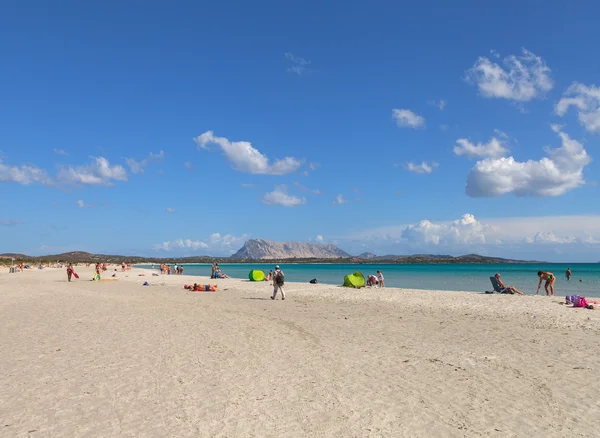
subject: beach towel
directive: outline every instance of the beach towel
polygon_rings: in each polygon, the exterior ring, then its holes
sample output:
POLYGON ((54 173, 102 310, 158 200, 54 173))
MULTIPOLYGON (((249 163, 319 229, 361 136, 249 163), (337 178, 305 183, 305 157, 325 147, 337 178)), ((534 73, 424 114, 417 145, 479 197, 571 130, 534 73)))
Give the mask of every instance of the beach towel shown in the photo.
POLYGON ((79 279, 79 275, 75 272, 73 271, 72 275, 77 279, 79 279))

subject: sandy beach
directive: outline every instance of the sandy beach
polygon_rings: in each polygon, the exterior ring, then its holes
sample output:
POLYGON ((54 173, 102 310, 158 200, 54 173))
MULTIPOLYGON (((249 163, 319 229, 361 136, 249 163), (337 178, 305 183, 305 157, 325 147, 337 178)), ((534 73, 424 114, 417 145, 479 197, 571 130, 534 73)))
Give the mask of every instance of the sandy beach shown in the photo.
POLYGON ((565 297, 488 295, 471 293, 391 289, 346 289, 332 286, 286 283, 286 300, 271 301, 269 284, 232 279, 210 281, 221 286, 219 293, 193 293, 182 290, 183 283, 209 282, 207 278, 180 276, 154 276, 141 268, 117 274, 117 281, 91 282, 92 268, 76 268, 81 278, 68 284, 64 269, 33 270, 15 274, 0 273, 0 331, 2 342, 0 389, 0 437, 124 437, 345 437, 598 436, 600 382, 596 380, 600 367, 600 310, 574 309, 559 304, 565 297))

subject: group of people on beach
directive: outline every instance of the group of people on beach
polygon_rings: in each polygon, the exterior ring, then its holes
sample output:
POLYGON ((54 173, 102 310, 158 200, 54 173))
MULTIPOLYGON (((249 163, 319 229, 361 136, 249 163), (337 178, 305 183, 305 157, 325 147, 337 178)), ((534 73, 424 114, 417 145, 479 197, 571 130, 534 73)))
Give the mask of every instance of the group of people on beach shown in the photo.
POLYGON ((211 279, 220 278, 230 278, 230 276, 224 273, 222 273, 219 267, 218 263, 213 262, 211 265, 211 279))
POLYGON ((382 288, 385 287, 384 281, 384 277, 381 270, 377 270, 377 275, 370 274, 367 278, 367 286, 373 286, 382 288))
MULTIPOLYGON (((547 296, 555 296, 555 291, 554 286, 556 281, 556 277, 553 273, 539 270, 537 274, 539 280, 536 292, 536 295, 538 295, 540 291, 542 283, 545 282, 544 287, 547 296)), ((501 279, 501 274, 497 273, 496 272, 495 277, 503 293, 513 293, 524 295, 524 293, 520 291, 514 286, 507 286, 501 279)), ((569 281, 572 276, 573 275, 569 267, 565 273, 565 278, 569 281)))
POLYGON ((160 273, 166 275, 172 275, 170 274, 178 275, 182 275, 184 271, 184 269, 183 265, 179 265, 175 264, 172 269, 171 264, 161 264, 160 267, 160 273))

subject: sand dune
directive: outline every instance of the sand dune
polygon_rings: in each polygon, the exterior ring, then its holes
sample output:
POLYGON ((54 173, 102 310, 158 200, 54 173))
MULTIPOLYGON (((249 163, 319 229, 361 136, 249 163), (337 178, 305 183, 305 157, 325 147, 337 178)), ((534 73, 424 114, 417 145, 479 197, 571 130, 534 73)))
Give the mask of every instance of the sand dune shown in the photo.
POLYGON ((558 304, 560 298, 484 295, 468 293, 384 289, 352 290, 322 285, 286 284, 287 301, 270 301, 270 285, 236 280, 216 280, 222 288, 220 293, 192 293, 182 290, 183 283, 200 280, 189 276, 153 277, 141 269, 118 274, 118 282, 92 282, 90 269, 79 269, 82 279, 68 284, 63 270, 49 270, 0 275, 0 331, 2 342, 0 389, 0 436, 68 436, 279 437, 584 436, 598 436, 597 421, 600 417, 599 350, 600 311, 567 308, 558 304))

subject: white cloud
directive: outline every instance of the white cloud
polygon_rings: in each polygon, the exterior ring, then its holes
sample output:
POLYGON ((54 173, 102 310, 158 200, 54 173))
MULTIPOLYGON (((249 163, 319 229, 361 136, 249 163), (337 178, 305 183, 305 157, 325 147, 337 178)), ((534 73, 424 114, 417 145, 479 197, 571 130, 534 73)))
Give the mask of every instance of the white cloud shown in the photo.
POLYGON ((525 242, 533 244, 564 244, 575 243, 578 239, 572 236, 563 236, 565 237, 557 236, 553 231, 545 232, 542 231, 537 233, 531 237, 526 238, 525 242))
POLYGON ((127 164, 130 168, 130 171, 135 174, 143 173, 146 166, 154 161, 160 160, 164 158, 164 152, 162 149, 158 154, 150 153, 148 157, 140 161, 137 161, 131 158, 126 158, 125 160, 127 164))
POLYGON ((207 131, 193 140, 197 143, 199 149, 207 149, 209 144, 215 144, 219 146, 234 169, 242 172, 254 174, 282 175, 295 172, 303 162, 293 157, 286 157, 270 163, 267 157, 254 148, 250 142, 243 141, 235 142, 230 142, 227 138, 214 136, 213 131, 207 131))
POLYGON ((495 98, 501 98, 521 102, 526 102, 542 96, 553 88, 553 82, 549 75, 551 70, 546 65, 543 59, 523 48, 523 53, 520 57, 512 55, 503 59, 504 66, 495 63, 485 57, 480 57, 475 63, 473 67, 466 72, 466 78, 477 84, 480 92, 484 97, 495 98))
POLYGON ((425 119, 421 116, 407 109, 392 109, 392 115, 398 126, 400 127, 419 128, 424 127, 425 123, 425 119))
POLYGON ((338 194, 336 198, 333 202, 333 205, 340 205, 348 203, 349 202, 345 199, 344 198, 342 194, 338 194))
POLYGON ((84 166, 71 167, 61 170, 57 177, 57 182, 63 184, 99 185, 110 186, 114 184, 114 181, 128 181, 128 176, 126 170, 120 165, 111 166, 108 160, 103 157, 91 157, 95 159, 90 165, 84 166))
POLYGON ((435 223, 426 219, 422 220, 417 224, 407 226, 402 232, 401 238, 409 242, 422 244, 443 245, 461 244, 486 243, 486 239, 485 234, 486 230, 486 226, 476 220, 474 216, 470 214, 465 214, 462 218, 449 223, 435 223))
POLYGON ((468 139, 463 138, 457 140, 457 144, 453 149, 454 153, 459 156, 465 155, 470 158, 479 158, 490 157, 494 158, 503 156, 509 152, 509 149, 502 144, 502 142, 495 137, 493 137, 488 143, 484 144, 479 143, 475 144, 471 143, 468 139))
POLYGON ((60 149, 54 148, 53 150, 54 154, 62 156, 67 156, 68 154, 67 152, 62 149, 60 149))
POLYGON ((319 235, 317 235, 315 239, 318 242, 323 242, 324 240, 323 236, 319 235))
POLYGON ((0 221, 0 226, 12 227, 15 226, 23 224, 24 223, 20 220, 12 219, 10 220, 4 220, 0 221))
POLYGON ((306 198, 301 198, 291 195, 287 194, 287 186, 284 185, 276 186, 274 191, 264 194, 262 198, 262 202, 267 205, 280 205, 286 207, 293 207, 301 205, 307 202, 306 198))
POLYGON ((476 253, 507 258, 563 261, 597 261, 600 248, 600 216, 560 216, 477 219, 471 214, 465 214, 462 218, 454 221, 434 221, 425 219, 412 224, 382 227, 361 232, 343 238, 345 249, 353 245, 363 251, 361 244, 367 242, 370 251, 380 254, 433 253, 437 254, 446 253, 457 255, 476 253))
POLYGON ((307 67, 312 62, 287 51, 284 55, 292 64, 287 70, 300 76, 304 75, 311 72, 307 67))
POLYGON ((91 208, 94 206, 90 204, 86 204, 83 200, 79 200, 75 202, 77 204, 79 208, 91 208))
POLYGON ((191 171, 191 170, 195 169, 194 168, 191 162, 187 161, 189 162, 185 162, 184 165, 185 168, 191 171))
POLYGON ((167 208, 166 207, 165 212, 170 213, 174 213, 175 211, 175 209, 171 208, 167 208))
POLYGON ((490 158, 477 162, 467 177, 466 192, 469 196, 478 197, 491 197, 512 194, 519 196, 559 196, 585 183, 583 176, 583 169, 589 164, 591 160, 586 151, 580 143, 572 139, 565 133, 561 132, 559 127, 553 125, 553 130, 558 134, 562 142, 562 146, 555 149, 546 148, 547 157, 537 161, 518 162, 513 157, 503 158, 490 158))
POLYGON ((321 193, 320 189, 312 189, 303 185, 302 184, 298 182, 293 182, 294 186, 300 191, 302 192, 309 193, 316 195, 320 195, 321 193))
POLYGON ((44 170, 34 166, 20 165, 22 166, 11 166, 3 164, 2 160, 0 158, 0 182, 15 182, 24 185, 29 185, 35 183, 39 183, 45 185, 53 185, 53 180, 44 170))
POLYGON ((580 83, 574 82, 566 91, 555 107, 555 112, 560 116, 564 116, 571 106, 576 108, 578 114, 578 118, 581 124, 590 132, 600 133, 600 88, 594 85, 588 86, 580 83))
POLYGON ((416 164, 412 162, 405 163, 405 169, 411 172, 419 174, 428 174, 432 173, 435 168, 439 166, 438 162, 433 162, 430 164, 424 161, 419 164, 416 164))
POLYGON ((181 253, 188 253, 194 251, 202 250, 204 254, 217 255, 230 255, 240 248, 250 235, 245 233, 238 237, 231 234, 222 235, 219 233, 213 233, 203 240, 179 239, 163 242, 154 246, 155 250, 170 252, 173 251, 181 253))
POLYGON ((436 107, 441 111, 445 110, 444 109, 447 105, 447 101, 442 99, 438 100, 432 100, 428 102, 431 105, 436 107))
POLYGON ((311 162, 310 161, 309 166, 310 170, 315 171, 320 165, 319 163, 311 162))

